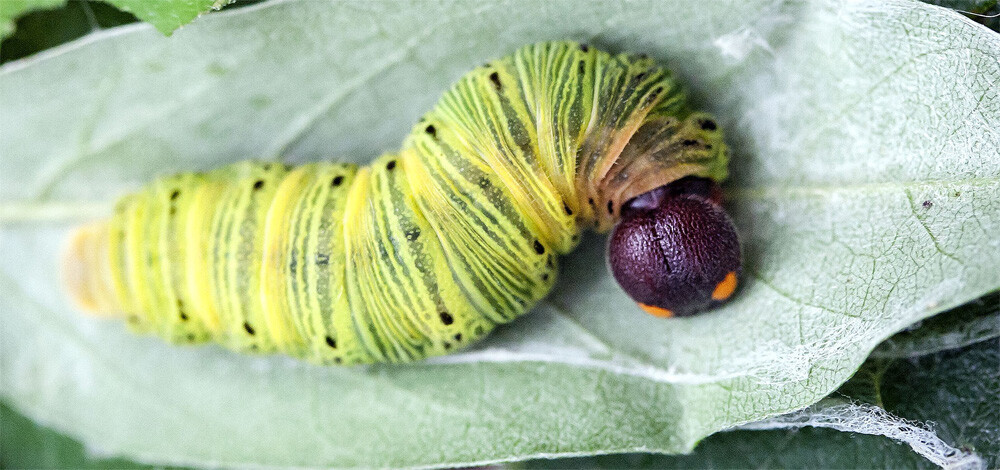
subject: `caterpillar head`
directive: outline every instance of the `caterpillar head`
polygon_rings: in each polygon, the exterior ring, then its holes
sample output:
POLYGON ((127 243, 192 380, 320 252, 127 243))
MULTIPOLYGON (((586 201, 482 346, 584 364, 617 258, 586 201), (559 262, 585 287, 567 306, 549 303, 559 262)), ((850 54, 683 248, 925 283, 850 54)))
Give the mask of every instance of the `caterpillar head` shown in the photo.
POLYGON ((624 290, 648 313, 658 316, 688 316, 721 304, 731 298, 739 282, 741 271, 740 245, 734 225, 719 203, 720 193, 717 186, 709 178, 687 177, 643 194, 627 202, 623 207, 620 221, 611 234, 608 253, 612 273, 624 290))

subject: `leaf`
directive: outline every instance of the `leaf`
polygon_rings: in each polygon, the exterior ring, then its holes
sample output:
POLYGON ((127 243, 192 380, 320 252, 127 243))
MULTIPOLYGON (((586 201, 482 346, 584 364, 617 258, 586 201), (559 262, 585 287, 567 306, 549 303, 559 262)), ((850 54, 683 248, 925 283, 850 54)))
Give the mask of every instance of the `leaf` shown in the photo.
MULTIPOLYGON (((1000 343, 986 341, 955 351, 939 352, 916 361, 905 361, 870 358, 856 375, 835 394, 885 406, 891 404, 894 413, 928 423, 951 442, 976 451, 993 467, 1000 465, 1000 455, 995 436, 999 433, 1000 387, 982 380, 984 370, 988 380, 997 378, 987 372, 1000 363, 1000 343)), ((800 429, 764 431, 733 431, 716 434, 702 441, 690 456, 667 456, 644 454, 626 454, 550 460, 534 460, 514 467, 530 468, 932 468, 931 463, 919 457, 906 446, 878 436, 841 432, 830 429, 806 427, 800 429)), ((119 461, 111 463, 86 453, 80 444, 38 425, 0 404, 0 427, 8 431, 0 435, 0 463, 10 467, 130 468, 136 464, 119 461)), ((965 311, 979 312, 988 297, 934 317, 918 330, 895 335, 886 342, 908 335, 933 336, 934 322, 959 316, 965 311)))
POLYGON ((997 0, 922 0, 928 3, 959 11, 959 12, 980 14, 985 12, 997 5, 997 0))
MULTIPOLYGON (((510 465, 510 468, 607 468, 612 469, 635 468, 677 468, 681 469, 712 468, 916 468, 925 462, 906 447, 877 436, 855 435, 827 429, 806 428, 792 431, 741 431, 718 433, 703 441, 691 456, 669 456, 646 454, 634 454, 599 456, 582 458, 546 459, 510 465)), ((106 459, 88 454, 82 445, 50 429, 38 425, 0 404, 0 423, 7 432, 0 434, 0 462, 7 468, 92 468, 139 469, 148 467, 128 461, 106 459)))
POLYGON ((1000 32, 1000 3, 996 0, 922 0, 928 3, 952 9, 958 12, 996 32, 1000 32))
MULTIPOLYGON (((169 35, 178 28, 190 22, 202 14, 212 10, 217 10, 237 0, 105 0, 110 4, 114 5, 123 11, 133 14, 140 19, 151 24, 164 34, 169 35)), ((0 40, 7 38, 16 30, 14 20, 31 11, 56 8, 66 4, 66 0, 1 0, 0 5, 0 40)))
POLYGON ((942 351, 910 359, 892 359, 876 357, 868 360, 855 377, 841 388, 840 393, 884 408, 892 413, 905 418, 929 423, 940 438, 957 447, 973 451, 986 462, 986 468, 997 468, 1000 464, 1000 373, 1000 339, 994 337, 959 349, 942 351))
MULTIPOLYGON (((949 462, 944 468, 997 468, 1000 462, 1000 376, 995 373, 1000 365, 1000 342, 994 336, 946 350, 930 351, 921 347, 922 357, 910 360, 872 356, 851 379, 828 398, 808 409, 745 426, 740 430, 720 433, 703 440, 690 456, 663 456, 644 454, 624 454, 571 459, 537 460, 524 463, 525 468, 838 468, 936 468, 933 464, 912 451, 910 446, 884 438, 890 436, 910 438, 923 452, 939 451, 932 456, 949 462), (853 428, 853 432, 842 432, 837 429, 853 428)), ((997 294, 991 294, 923 322, 920 328, 897 334, 880 345, 876 351, 908 344, 915 338, 929 339, 938 334, 945 320, 984 316, 984 305, 993 308, 993 316, 1000 317, 997 307, 997 294)))
POLYGON ((145 469, 150 467, 120 459, 103 458, 98 456, 89 455, 83 445, 50 429, 38 425, 0 402, 0 429, 5 430, 0 435, 0 465, 4 468, 53 468, 104 469, 113 468, 118 470, 145 469))
POLYGON ((456 465, 559 455, 636 451, 683 453, 712 432, 808 406, 843 384, 881 340, 921 319, 998 289, 1000 160, 998 36, 948 10, 912 2, 852 3, 629 4, 514 1, 506 4, 352 3, 287 0, 204 17, 168 39, 143 26, 112 30, 0 69, 0 99, 10 111, 0 114, 0 155, 10 156, 0 177, 0 316, 0 396, 27 415, 102 450, 147 462, 199 465, 344 466, 456 465), (734 303, 698 318, 665 321, 644 315, 621 293, 602 265, 603 238, 591 237, 564 263, 563 276, 549 300, 472 351, 421 364, 347 369, 311 367, 285 358, 245 358, 213 347, 172 348, 153 338, 130 336, 122 325, 77 315, 59 292, 56 254, 71 223, 106 214, 114 197, 164 172, 200 170, 245 158, 287 157, 294 162, 333 158, 361 162, 397 146, 411 125, 460 74, 529 41, 575 38, 612 50, 644 52, 670 64, 690 87, 698 104, 717 113, 735 150, 728 206, 744 236, 747 281, 734 303))
POLYGON ((536 460, 513 466, 528 469, 771 469, 817 469, 932 468, 929 464, 906 446, 880 436, 847 433, 829 429, 807 427, 803 429, 763 431, 734 431, 718 433, 705 439, 691 455, 621 454, 548 460, 536 460))
MULTIPOLYGON (((910 419, 930 424, 952 443, 977 451, 992 468, 1000 464, 1000 453, 995 436, 1000 432, 1000 385, 989 382, 999 377, 988 372, 1000 363, 1000 343, 984 340, 956 351, 937 352, 915 361, 887 360, 883 358, 869 358, 856 375, 833 395, 885 406, 888 402, 894 412, 910 419)), ((880 436, 842 432, 831 429, 804 427, 799 429, 763 431, 742 430, 719 433, 703 440, 690 456, 669 456, 642 454, 624 454, 578 458, 534 460, 514 467, 527 468, 893 468, 932 468, 932 464, 911 451, 909 447, 880 436)), ((0 463, 10 467, 130 468, 136 464, 120 461, 111 462, 87 454, 80 444, 38 425, 0 404, 0 428, 8 431, 0 435, 0 463)), ((964 317, 966 312, 981 314, 982 308, 995 294, 931 318, 920 329, 895 335, 878 348, 907 336, 932 337, 941 320, 964 317)))
POLYGON ((141 0, 105 0, 110 3, 125 11, 133 14, 141 20, 150 23, 163 34, 169 35, 178 28, 190 22, 198 16, 211 10, 217 10, 237 0, 159 0, 155 1, 141 0))
POLYGON ((65 4, 66 0, 5 0, 0 2, 0 40, 4 39, 15 31, 15 19, 24 14, 34 10, 53 8, 65 4))
POLYGON ((106 3, 77 0, 53 9, 34 11, 17 18, 15 32, 8 37, 4 38, 0 47, 0 64, 28 56, 84 36, 96 30, 132 23, 138 20, 132 15, 124 12, 106 3))
POLYGON ((890 338, 873 351, 872 356, 880 358, 902 358, 922 356, 946 350, 959 348, 1000 336, 1000 293, 993 293, 975 301, 964 308, 941 314, 913 326, 909 329, 890 338))

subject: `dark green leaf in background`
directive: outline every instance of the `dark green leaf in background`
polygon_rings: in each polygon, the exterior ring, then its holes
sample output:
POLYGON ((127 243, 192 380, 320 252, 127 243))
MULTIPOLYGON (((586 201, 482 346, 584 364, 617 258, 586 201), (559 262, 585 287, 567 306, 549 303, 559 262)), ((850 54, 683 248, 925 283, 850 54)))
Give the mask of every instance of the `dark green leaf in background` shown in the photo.
MULTIPOLYGON (((0 41, 6 38, 16 31, 15 20, 22 16, 34 12, 45 22, 43 30, 51 33, 43 38, 37 31, 32 33, 33 39, 44 41, 49 48, 55 45, 69 34, 73 34, 81 26, 108 26, 96 21, 97 16, 88 10, 103 10, 100 2, 89 0, 24 0, 0 0, 0 41), (87 22, 70 25, 61 14, 51 15, 42 14, 46 10, 55 9, 65 5, 69 11, 87 11, 87 22)), ((217 10, 237 0, 103 0, 124 12, 126 17, 133 15, 143 21, 150 23, 162 33, 168 35, 200 15, 213 10, 217 10)), ((80 37, 80 33, 72 37, 80 37)))
POLYGON ((134 463, 124 459, 94 456, 89 454, 83 445, 66 436, 40 425, 21 415, 4 404, 0 403, 0 468, 9 469, 33 469, 54 468, 140 470, 154 467, 134 463))
POLYGON ((905 358, 922 356, 945 350, 955 349, 1000 336, 1000 294, 993 293, 972 302, 963 308, 941 314, 912 326, 905 331, 890 338, 873 351, 872 356, 880 358, 905 358))
MULTIPOLYGON (((34 11, 17 19, 17 29, 0 44, 0 63, 9 62, 48 49, 98 30, 135 22, 136 18, 132 15, 121 11, 106 3, 93 1, 70 1, 60 8, 34 11)), ((7 0, 0 0, 0 5, 4 4, 7 0)))
POLYGON ((996 0, 922 0, 928 3, 952 9, 985 26, 995 31, 1000 32, 1000 3, 996 0))
POLYGON ((141 20, 151 24, 162 33, 168 35, 178 28, 190 22, 200 15, 212 10, 217 10, 237 0, 158 0, 154 1, 144 0, 105 0, 121 9, 134 15, 141 20))
POLYGON ((948 350, 907 359, 871 358, 855 377, 840 390, 843 395, 877 405, 898 416, 914 420, 933 423, 933 429, 940 438, 956 447, 969 449, 984 459, 989 468, 1000 468, 1000 340, 993 338, 960 349, 948 350))
POLYGON ((5 0, 0 2, 0 39, 5 38, 15 30, 15 19, 25 14, 35 10, 53 8, 64 4, 66 0, 5 0))

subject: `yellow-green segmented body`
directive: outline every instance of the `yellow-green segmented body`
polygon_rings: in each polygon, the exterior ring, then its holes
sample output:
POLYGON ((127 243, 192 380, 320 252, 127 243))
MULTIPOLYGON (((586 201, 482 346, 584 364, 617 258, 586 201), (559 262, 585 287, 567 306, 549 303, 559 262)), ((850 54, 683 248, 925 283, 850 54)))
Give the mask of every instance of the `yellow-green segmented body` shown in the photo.
POLYGON ((68 287, 73 297, 88 310, 125 316, 130 326, 177 343, 217 342, 233 350, 262 353, 279 352, 321 363, 346 364, 411 361, 456 350, 522 314, 549 291, 556 277, 557 255, 571 251, 584 227, 605 231, 616 222, 622 202, 689 174, 724 179, 728 155, 719 130, 708 115, 688 110, 683 93, 667 72, 646 58, 627 55, 614 56, 571 42, 530 45, 466 74, 414 128, 398 152, 381 156, 368 167, 331 163, 314 163, 291 168, 279 163, 241 162, 205 173, 168 176, 119 201, 112 219, 80 228, 72 239, 66 265, 68 287))

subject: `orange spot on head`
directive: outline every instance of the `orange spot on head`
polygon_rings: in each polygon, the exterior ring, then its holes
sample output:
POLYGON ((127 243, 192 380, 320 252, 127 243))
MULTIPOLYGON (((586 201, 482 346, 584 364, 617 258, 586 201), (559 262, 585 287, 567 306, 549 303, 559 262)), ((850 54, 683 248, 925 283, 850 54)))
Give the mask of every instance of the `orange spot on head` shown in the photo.
POLYGON ((735 272, 729 272, 722 281, 717 284, 712 294, 712 299, 720 301, 728 299, 735 291, 738 283, 737 277, 735 272))
POLYGON ((638 305, 645 311, 650 314, 657 317, 665 318, 669 318, 674 316, 674 314, 671 310, 654 306, 639 303, 638 305))

